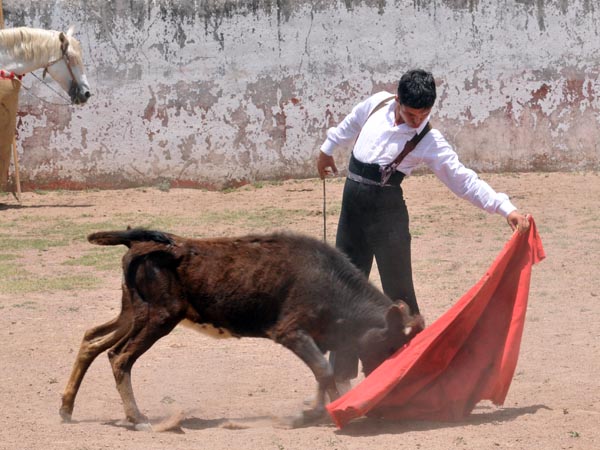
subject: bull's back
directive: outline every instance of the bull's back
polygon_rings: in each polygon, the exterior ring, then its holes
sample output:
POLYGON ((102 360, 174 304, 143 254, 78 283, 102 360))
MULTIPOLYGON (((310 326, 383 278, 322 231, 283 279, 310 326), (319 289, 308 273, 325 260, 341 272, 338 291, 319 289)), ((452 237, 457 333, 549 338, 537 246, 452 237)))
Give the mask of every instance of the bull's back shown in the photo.
POLYGON ((187 242, 183 257, 177 269, 177 273, 185 289, 186 296, 196 315, 192 320, 201 323, 209 323, 218 329, 228 329, 233 335, 248 336, 265 336, 289 310, 294 297, 298 291, 298 259, 302 253, 286 236, 270 235, 228 239, 192 240, 187 242))
POLYGON ((281 321, 293 321, 302 328, 309 328, 316 324, 352 316, 372 313, 379 318, 391 302, 366 281, 365 277, 337 250, 312 238, 287 234, 264 235, 231 239, 187 240, 183 258, 177 269, 178 275, 185 287, 186 295, 196 314, 194 321, 212 323, 216 328, 226 329, 235 335, 250 336, 265 336, 281 321))

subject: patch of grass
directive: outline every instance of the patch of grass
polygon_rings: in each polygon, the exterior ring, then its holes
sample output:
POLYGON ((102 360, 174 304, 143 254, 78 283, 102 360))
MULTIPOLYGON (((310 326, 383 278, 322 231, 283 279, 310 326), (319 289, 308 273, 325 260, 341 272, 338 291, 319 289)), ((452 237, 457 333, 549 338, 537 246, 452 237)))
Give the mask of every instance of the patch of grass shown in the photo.
POLYGON ((339 202, 332 202, 326 205, 326 214, 329 216, 339 216, 339 215, 341 211, 341 202, 337 201, 339 202))
POLYGON ((113 221, 90 222, 86 221, 82 223, 72 220, 66 220, 62 219, 48 225, 45 229, 49 238, 54 238, 58 245, 68 245, 73 242, 85 242, 87 235, 95 231, 121 229, 126 228, 122 225, 118 225, 113 221))
POLYGON ((14 258, 12 260, 11 258, 5 259, 3 254, 0 264, 0 280, 2 280, 2 286, 3 286, 2 290, 4 293, 6 282, 12 278, 18 277, 21 274, 23 269, 17 263, 11 262, 14 258))
POLYGON ((157 189, 162 192, 169 192, 171 188, 171 182, 168 180, 162 180, 164 181, 160 181, 156 186, 157 189))
POLYGON ((89 275, 81 275, 77 276, 48 277, 40 278, 36 278, 35 283, 24 283, 14 286, 13 289, 17 288, 21 291, 18 293, 31 292, 58 291, 66 291, 77 290, 94 289, 98 287, 100 283, 96 277, 89 275))
POLYGON ((96 224, 90 232, 114 230, 124 230, 129 226, 133 228, 139 228, 156 229, 168 232, 175 232, 179 226, 193 225, 198 222, 191 219, 172 216, 162 216, 158 215, 154 216, 149 214, 138 214, 136 215, 128 214, 126 215, 117 215, 113 218, 113 222, 109 226, 96 224))
POLYGON ((51 239, 34 238, 30 237, 19 238, 14 236, 10 237, 0 236, 0 248, 3 250, 17 251, 32 250, 47 250, 53 246, 64 245, 51 239))
POLYGON ((20 225, 20 221, 17 221, 16 219, 8 221, 10 220, 0 222, 0 229, 6 229, 10 231, 14 230, 15 228, 16 227, 20 225))
POLYGON ((416 226, 415 227, 411 227, 410 232, 411 236, 414 237, 419 237, 423 236, 425 232, 424 232, 423 228, 416 226))
POLYGON ((59 311, 64 312, 74 313, 78 313, 80 309, 79 307, 75 306, 70 306, 66 308, 59 308, 59 311))
POLYGON ((44 251, 54 247, 70 245, 74 242, 85 242, 87 235, 95 231, 113 229, 122 229, 126 227, 121 224, 116 225, 113 221, 91 222, 78 223, 76 220, 69 220, 61 219, 54 221, 49 221, 48 219, 34 216, 29 216, 21 220, 22 223, 28 223, 26 227, 16 225, 9 233, 0 233, 0 249, 3 251, 16 251, 33 250, 44 251), (26 232, 19 232, 20 229, 26 232))
POLYGON ((306 210, 290 209, 271 207, 267 207, 249 214, 247 213, 243 221, 247 225, 259 229, 263 228, 276 227, 276 228, 285 226, 307 215, 308 213, 306 210))
POLYGON ((192 228, 204 228, 209 229, 212 225, 225 223, 235 225, 257 228, 257 229, 284 226, 296 220, 298 220, 310 214, 309 210, 289 209, 273 207, 267 207, 257 210, 227 209, 216 212, 200 212, 197 217, 187 217, 187 218, 168 216, 155 216, 146 214, 138 215, 136 220, 124 220, 123 223, 136 227, 140 227, 157 229, 174 232, 180 227, 192 228))
POLYGON ((213 212, 203 213, 198 216, 196 223, 208 225, 219 223, 240 223, 244 221, 248 216, 248 212, 240 209, 241 210, 224 210, 217 212, 213 212))
POLYGON ((37 308, 37 304, 35 302, 31 301, 26 301, 21 303, 15 304, 12 305, 13 308, 28 309, 35 309, 37 308))
POLYGON ((62 291, 93 289, 99 286, 99 281, 96 277, 89 275, 72 275, 62 276, 40 277, 21 268, 16 268, 15 272, 11 276, 4 279, 3 290, 3 294, 23 294, 35 292, 62 291))
POLYGON ((114 270, 119 270, 121 258, 126 250, 124 246, 118 246, 116 247, 104 247, 91 249, 79 257, 70 259, 62 263, 62 265, 69 266, 80 266, 91 267, 97 270, 109 271, 114 270))

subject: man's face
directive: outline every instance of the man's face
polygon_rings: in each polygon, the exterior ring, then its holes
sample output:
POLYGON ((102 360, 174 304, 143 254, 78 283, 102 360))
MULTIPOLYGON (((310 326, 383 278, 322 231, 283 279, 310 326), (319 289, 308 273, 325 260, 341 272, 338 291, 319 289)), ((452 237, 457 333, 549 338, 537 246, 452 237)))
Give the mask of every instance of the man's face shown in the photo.
POLYGON ((418 109, 409 107, 400 103, 398 97, 396 97, 396 122, 400 123, 404 122, 405 123, 412 128, 418 128, 428 116, 430 113, 432 108, 424 108, 418 109), (398 120, 399 116, 402 120, 398 120))

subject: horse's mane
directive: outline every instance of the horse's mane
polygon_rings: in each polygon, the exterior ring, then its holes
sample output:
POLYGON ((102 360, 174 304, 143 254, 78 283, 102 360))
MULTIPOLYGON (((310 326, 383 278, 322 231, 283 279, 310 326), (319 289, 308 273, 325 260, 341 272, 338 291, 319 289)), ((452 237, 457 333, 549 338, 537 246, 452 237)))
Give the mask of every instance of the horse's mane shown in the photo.
MULTIPOLYGON (((62 57, 58 31, 39 29, 24 27, 6 29, 0 31, 0 47, 16 59, 20 59, 37 62, 41 65, 46 65, 49 61, 58 59, 62 57)), ((75 65, 83 65, 80 43, 68 33, 64 33, 69 41, 69 47, 67 53, 72 64, 75 65)))

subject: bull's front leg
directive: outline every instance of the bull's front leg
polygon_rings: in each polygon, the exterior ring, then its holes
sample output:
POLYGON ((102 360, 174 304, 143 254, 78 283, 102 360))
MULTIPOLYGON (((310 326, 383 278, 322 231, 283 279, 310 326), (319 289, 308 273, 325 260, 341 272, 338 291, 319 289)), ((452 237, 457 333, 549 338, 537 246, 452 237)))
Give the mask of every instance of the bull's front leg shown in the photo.
POLYGON ((310 409, 303 411, 302 417, 294 421, 294 426, 301 426, 310 424, 325 417, 326 413, 325 405, 326 401, 326 395, 327 393, 332 401, 340 396, 335 383, 333 369, 310 335, 301 330, 293 332, 289 332, 275 340, 296 354, 300 359, 306 363, 313 373, 318 384, 317 395, 314 404, 310 409))

